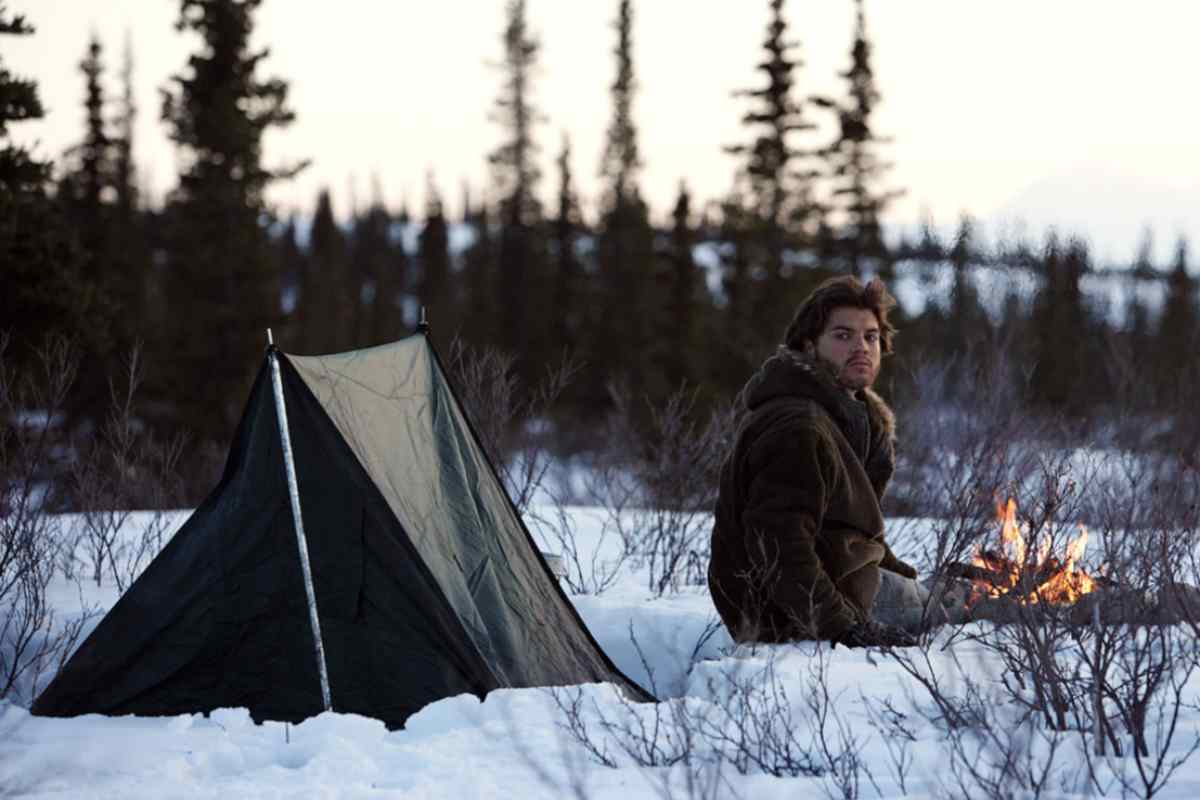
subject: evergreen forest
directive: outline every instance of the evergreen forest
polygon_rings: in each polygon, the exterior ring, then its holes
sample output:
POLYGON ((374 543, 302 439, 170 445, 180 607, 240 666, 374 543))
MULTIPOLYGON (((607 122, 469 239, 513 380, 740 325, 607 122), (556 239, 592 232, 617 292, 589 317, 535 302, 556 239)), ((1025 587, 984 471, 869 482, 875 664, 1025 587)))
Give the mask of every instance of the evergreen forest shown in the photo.
POLYGON ((274 75, 269 54, 250 46, 260 0, 179 0, 178 26, 194 45, 162 90, 160 108, 136 108, 132 90, 134 56, 94 37, 78 62, 87 121, 74 146, 52 161, 40 160, 14 138, 23 122, 44 115, 36 83, 4 66, 4 40, 37 35, 37 3, 21 14, 0 2, 0 327, 5 380, 38 375, 60 342, 75 354, 60 428, 74 437, 102 429, 113 402, 113 386, 137 366, 137 420, 162 441, 185 436, 189 455, 178 463, 192 502, 210 488, 261 359, 268 327, 283 351, 300 354, 337 352, 396 340, 426 319, 440 353, 500 353, 515 398, 532 397, 549 371, 570 372, 546 414, 555 449, 565 456, 597 447, 603 417, 632 397, 633 416, 650 429, 654 410, 686 392, 689 412, 702 415, 731 402, 754 369, 778 345, 794 309, 812 288, 832 275, 881 276, 899 295, 897 351, 888 361, 878 389, 899 408, 936 402, 969 407, 989 376, 1001 373, 1027 413, 1048 415, 1077 437, 1187 454, 1200 452, 1200 424, 1181 410, 1197 388, 1190 366, 1200 337, 1200 303, 1187 240, 1175 242, 1170 263, 1153 263, 1151 234, 1126 264, 1097 266, 1086 242, 1063 230, 1042 238, 983 242, 977 222, 965 214, 950 234, 930 221, 917 233, 889 228, 889 210, 907 188, 890 179, 889 131, 880 130, 873 113, 882 100, 873 68, 869 21, 860 2, 837 94, 811 96, 803 56, 804 32, 788 28, 785 0, 769 0, 758 65, 738 94, 741 137, 724 145, 736 165, 724 197, 695 197, 682 174, 673 208, 659 219, 639 187, 648 160, 638 132, 655 120, 635 117, 637 3, 612 1, 612 67, 603 152, 595 154, 604 181, 599 197, 581 198, 570 168, 571 135, 553 131, 554 110, 535 103, 543 47, 523 0, 507 0, 504 29, 496 32, 491 110, 495 147, 463 158, 488 159, 492 181, 451 218, 432 175, 424 208, 392 208, 376 198, 345 218, 322 191, 305 214, 280 215, 268 201, 268 188, 305 170, 306 162, 279 164, 264 156, 264 137, 312 111, 292 104, 287 76, 274 75), (179 152, 177 181, 161 203, 141 197, 132 137, 138 114, 156 114, 179 152))

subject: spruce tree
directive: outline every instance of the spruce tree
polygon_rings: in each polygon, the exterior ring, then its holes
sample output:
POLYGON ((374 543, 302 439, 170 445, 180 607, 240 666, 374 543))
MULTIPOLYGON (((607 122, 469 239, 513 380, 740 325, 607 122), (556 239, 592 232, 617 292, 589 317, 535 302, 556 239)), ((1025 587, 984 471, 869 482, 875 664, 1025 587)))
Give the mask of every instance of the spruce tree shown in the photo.
POLYGON ((375 305, 372 317, 374 321, 374 342, 389 342, 407 334, 415 323, 406 319, 404 301, 411 269, 411 259, 402 236, 395 235, 394 226, 389 226, 389 259, 379 277, 374 301, 375 305))
POLYGON ((926 213, 923 217, 917 241, 913 248, 913 257, 926 265, 935 265, 946 259, 946 247, 930 215, 926 213))
POLYGON ((1176 245, 1171 272, 1167 282, 1167 295, 1159 325, 1154 350, 1156 357, 1153 362, 1160 403, 1164 408, 1178 407, 1181 393, 1195 387, 1196 383, 1183 366, 1183 361, 1191 362, 1200 342, 1200 322, 1198 318, 1196 281, 1189 272, 1187 239, 1181 237, 1176 245))
MULTIPOLYGON (((589 339, 594 346, 591 357, 603 375, 624 378, 634 395, 639 397, 650 388, 650 368, 645 355, 650 333, 650 317, 655 307, 651 278, 654 268, 654 232, 649 219, 649 211, 641 196, 638 177, 642 165, 632 110, 637 88, 633 59, 632 33, 633 13, 631 0, 621 0, 614 26, 618 40, 613 52, 616 58, 616 76, 611 87, 612 109, 601 166, 601 175, 606 179, 597 246, 597 270, 600 286, 597 325, 589 339)), ((602 387, 596 386, 593 393, 598 399, 603 397, 602 387)))
MULTIPOLYGON (((50 164, 33 159, 28 150, 10 141, 8 127, 11 123, 42 118, 44 113, 35 81, 13 75, 0 61, 0 137, 4 146, 0 150, 0 190, 10 197, 23 192, 39 193, 50 176, 50 164)), ((4 4, 0 4, 0 35, 27 36, 35 32, 22 15, 10 16, 4 4)))
POLYGON ((755 214, 764 221, 774 240, 769 245, 776 260, 780 259, 785 232, 793 222, 800 222, 802 232, 813 233, 806 223, 815 223, 815 214, 819 210, 811 201, 811 182, 817 175, 812 169, 798 166, 810 152, 796 148, 794 140, 796 134, 814 130, 816 126, 807 120, 802 103, 794 97, 795 73, 804 62, 793 54, 799 45, 787 39, 787 24, 784 14, 784 0, 770 0, 770 17, 763 45, 764 56, 755 69, 765 75, 765 86, 737 91, 734 96, 750 99, 752 107, 742 116, 742 123, 751 133, 751 143, 726 146, 726 151, 744 159, 742 170, 748 186, 748 197, 755 214))
POLYGON ((950 299, 950 335, 951 351, 960 354, 984 334, 982 327, 987 324, 972 275, 974 268, 981 259, 975 221, 968 215, 963 214, 952 245, 947 255, 953 271, 953 281, 950 299))
POLYGON ((770 16, 763 44, 764 56, 755 68, 765 76, 765 84, 757 88, 738 91, 735 96, 749 99, 751 106, 741 119, 751 136, 750 143, 727 146, 726 151, 743 159, 741 178, 746 184, 745 194, 755 227, 754 238, 762 250, 751 256, 765 276, 758 288, 756 302, 768 306, 784 292, 790 269, 784 258, 785 250, 810 246, 815 237, 822 210, 815 200, 813 183, 818 173, 807 160, 813 151, 796 147, 795 136, 816 129, 808 120, 802 102, 795 98, 796 73, 804 62, 793 53, 799 46, 788 39, 783 0, 770 0, 770 16))
POLYGON ((100 218, 106 190, 113 188, 115 154, 114 141, 109 135, 105 115, 106 105, 102 83, 104 70, 101 42, 94 34, 89 43, 86 56, 78 65, 85 78, 85 138, 72 152, 78 165, 71 176, 75 199, 83 212, 96 223, 96 230, 86 231, 85 240, 102 235, 105 226, 100 218))
POLYGON ((309 270, 306 284, 301 291, 300 302, 305 352, 320 353, 338 352, 354 348, 357 294, 349 273, 349 245, 345 234, 336 222, 329 189, 321 189, 310 229, 308 260, 309 270))
POLYGON ((663 356, 658 370, 666 391, 673 391, 683 385, 697 385, 700 375, 696 365, 703 350, 698 340, 701 300, 707 294, 702 283, 703 276, 693 256, 696 234, 692 219, 691 195, 685 183, 681 181, 672 213, 672 225, 669 242, 661 262, 658 282, 665 288, 656 293, 665 299, 664 307, 654 317, 658 328, 653 340, 662 348, 663 356))
POLYGON ((560 152, 556 162, 559 177, 557 210, 553 223, 552 244, 553 270, 553 295, 549 310, 551 317, 551 341, 556 347, 574 352, 582 343, 585 315, 582 292, 583 270, 576 249, 583 225, 570 166, 571 146, 569 137, 564 132, 560 152))
POLYGON ((761 360, 764 348, 759 326, 753 322, 755 292, 753 255, 755 246, 756 216, 752 207, 736 187, 720 204, 720 220, 717 239, 721 244, 720 323, 717 335, 713 336, 715 354, 710 360, 713 380, 729 395, 736 393, 761 360))
POLYGON ((69 404, 73 422, 100 424, 109 407, 108 376, 117 372, 133 343, 132 324, 138 309, 125 309, 127 246, 135 250, 136 244, 116 239, 117 223, 113 200, 115 196, 115 142, 109 134, 103 80, 102 44, 93 34, 79 67, 85 82, 85 131, 83 140, 65 154, 67 166, 59 185, 57 197, 67 221, 79 244, 83 281, 92 291, 93 321, 102 321, 80 342, 81 364, 76 386, 69 404))
POLYGON ((364 328, 357 339, 357 346, 376 345, 396 340, 405 334, 399 293, 407 274, 407 263, 402 244, 393 242, 392 229, 393 219, 377 190, 371 204, 355 221, 351 260, 366 282, 363 294, 368 300, 363 313, 364 328))
POLYGON ((746 229, 731 233, 725 244, 737 242, 737 249, 729 246, 723 251, 731 301, 724 311, 751 361, 778 340, 799 298, 794 278, 798 252, 815 248, 823 221, 823 210, 815 199, 814 181, 817 175, 811 160, 813 149, 801 147, 796 140, 816 127, 807 119, 804 103, 795 96, 796 79, 803 62, 796 54, 799 45, 789 39, 784 0, 770 0, 768 26, 762 43, 763 55, 754 70, 764 78, 759 87, 737 91, 734 96, 748 100, 749 106, 741 119, 749 141, 727 146, 725 151, 738 157, 737 189, 725 200, 725 228, 738 224, 746 229))
POLYGON ((295 117, 287 104, 288 84, 280 78, 259 78, 257 73, 269 51, 250 49, 254 17, 262 0, 181 0, 177 29, 198 35, 202 43, 163 92, 162 118, 186 165, 168 202, 168 275, 165 286, 171 328, 164 332, 162 362, 185 424, 204 439, 224 439, 231 432, 265 343, 265 329, 281 322, 281 284, 263 222, 269 213, 263 193, 271 182, 294 175, 299 166, 273 170, 262 164, 263 136, 268 130, 288 125, 295 117))
POLYGON ((1077 418, 1094 402, 1105 396, 1105 389, 1096 383, 1105 371, 1096 352, 1098 337, 1082 291, 1082 279, 1091 266, 1087 247, 1081 240, 1071 240, 1063 247, 1052 233, 1048 238, 1042 260, 1043 286, 1036 298, 1031 320, 1034 343, 1034 360, 1031 385, 1036 400, 1051 410, 1077 418))
POLYGON ((893 166, 881 158, 878 152, 880 146, 890 141, 877 135, 872 128, 872 114, 881 99, 875 81, 871 63, 871 46, 867 36, 862 0, 856 0, 857 9, 855 38, 851 50, 851 67, 840 75, 847 81, 847 97, 841 101, 815 97, 815 102, 834 111, 837 119, 838 137, 822 151, 833 186, 830 207, 839 216, 831 253, 836 267, 861 276, 869 263, 885 276, 890 273, 890 255, 882 237, 881 219, 887 207, 903 193, 880 186, 881 177, 893 166))
POLYGON ((533 102, 533 82, 540 45, 528 26, 525 0, 509 0, 506 10, 506 23, 502 38, 505 57, 500 66, 504 76, 501 92, 496 101, 492 119, 500 125, 504 139, 490 157, 499 204, 498 278, 492 285, 496 293, 492 299, 499 310, 495 344, 516 356, 520 374, 528 379, 534 374, 541 354, 535 352, 540 339, 541 318, 534 311, 542 307, 536 296, 544 287, 544 249, 541 237, 542 210, 536 194, 540 171, 536 163, 538 148, 534 135, 535 127, 543 119, 533 102))
POLYGON ((617 33, 617 44, 613 51, 617 62, 617 73, 611 88, 613 108, 606 139, 600 173, 607 179, 608 203, 610 207, 631 200, 637 193, 637 174, 642 166, 632 108, 637 87, 632 56, 632 34, 633 12, 631 0, 620 0, 614 28, 617 33))
POLYGON ((133 156, 137 109, 133 88, 134 58, 131 41, 126 37, 120 77, 122 89, 116 114, 112 124, 110 183, 113 191, 111 240, 115 246, 109 249, 113 273, 113 300, 120 312, 117 320, 116 335, 118 353, 125 351, 136 342, 148 340, 161 325, 147 299, 148 283, 152 267, 152 256, 147 237, 146 212, 140 206, 137 169, 133 156))
POLYGON ((494 286, 499 277, 498 272, 499 267, 495 227, 486 199, 473 208, 468 204, 464 210, 464 223, 472 241, 463 254, 460 300, 461 330, 464 341, 475 346, 496 345, 499 319, 494 300, 500 294, 494 286))
POLYGON ((302 286, 308 273, 307 257, 299 242, 299 232, 295 213, 291 213, 288 217, 283 229, 273 237, 276 263, 284 289, 283 310, 286 316, 282 329, 275 337, 287 351, 303 352, 296 349, 301 340, 299 329, 299 311, 302 286))
MULTIPOLYGON (((0 287, 0 334, 11 336, 11 344, 4 357, 19 370, 33 362, 32 348, 42 344, 46 336, 56 333, 81 338, 94 326, 91 319, 93 291, 80 269, 78 250, 63 217, 47 195, 51 164, 35 159, 27 149, 11 141, 10 125, 44 116, 35 81, 12 74, 6 67, 0 54, 0 287)), ((11 15, 0 2, 0 37, 33 35, 34 30, 21 15, 11 15)))
POLYGON ((131 41, 127 35, 125 45, 121 75, 122 91, 118 115, 114 121, 116 132, 113 141, 112 181, 115 188, 118 218, 132 217, 138 206, 138 198, 136 166, 133 158, 134 134, 138 110, 136 104, 133 85, 134 59, 131 41))
POLYGON ((425 309, 427 317, 431 324, 431 331, 439 348, 444 350, 459 328, 459 321, 454 313, 451 294, 451 273, 448 224, 444 212, 441 198, 431 176, 427 185, 427 200, 424 224, 418 236, 417 260, 420 277, 418 289, 418 300, 425 309))

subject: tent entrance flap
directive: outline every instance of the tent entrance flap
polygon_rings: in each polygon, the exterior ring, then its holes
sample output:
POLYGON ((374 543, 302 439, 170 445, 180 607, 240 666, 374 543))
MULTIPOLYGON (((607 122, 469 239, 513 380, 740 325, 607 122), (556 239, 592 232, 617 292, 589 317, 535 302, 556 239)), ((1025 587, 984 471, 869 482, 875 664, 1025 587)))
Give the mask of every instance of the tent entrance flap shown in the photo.
POLYGON ((326 711, 332 711, 331 694, 314 585, 300 502, 300 497, 280 372, 277 355, 273 345, 268 356, 271 365, 272 383, 282 450, 300 562, 303 576, 310 622, 314 643, 314 650, 320 682, 323 706, 326 711))

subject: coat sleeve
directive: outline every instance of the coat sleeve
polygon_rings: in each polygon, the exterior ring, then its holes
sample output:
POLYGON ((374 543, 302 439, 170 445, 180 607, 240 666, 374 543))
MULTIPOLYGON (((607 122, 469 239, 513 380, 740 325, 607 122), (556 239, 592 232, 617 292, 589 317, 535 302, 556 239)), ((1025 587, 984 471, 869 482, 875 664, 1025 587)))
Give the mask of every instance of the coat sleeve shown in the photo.
POLYGON ((762 558, 764 575, 773 587, 773 601, 783 608, 794 609, 797 622, 802 626, 811 620, 812 629, 801 634, 821 639, 833 639, 859 620, 859 614, 837 588, 817 556, 816 541, 834 484, 839 479, 834 446, 815 425, 803 424, 775 430, 761 437, 749 451, 749 487, 742 519, 744 532, 755 540, 746 544, 762 558))
POLYGON ((918 574, 915 568, 898 558, 891 549, 889 545, 884 540, 885 555, 879 566, 884 569, 914 580, 918 574))

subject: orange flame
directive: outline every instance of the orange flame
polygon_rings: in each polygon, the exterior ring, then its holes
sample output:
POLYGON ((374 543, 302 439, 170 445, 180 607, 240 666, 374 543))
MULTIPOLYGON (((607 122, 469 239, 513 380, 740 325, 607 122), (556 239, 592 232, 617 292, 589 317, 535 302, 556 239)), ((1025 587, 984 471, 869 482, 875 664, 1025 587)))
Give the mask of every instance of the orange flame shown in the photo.
POLYGON ((1016 500, 1010 497, 1005 504, 997 504, 997 518, 1001 525, 999 550, 995 552, 985 551, 978 545, 971 562, 989 575, 988 579, 976 579, 976 592, 972 602, 985 596, 1000 597, 1012 594, 1018 602, 1063 604, 1075 602, 1083 595, 1095 590, 1095 580, 1079 567, 1086 552, 1088 532, 1085 526, 1079 525, 1079 535, 1067 543, 1061 562, 1052 556, 1051 536, 1042 537, 1033 558, 1029 558, 1028 527, 1018 523, 1016 500), (1024 585, 1020 594, 1013 592, 1019 585, 1024 585), (1039 581, 1031 588, 1026 588, 1031 580, 1039 581))

